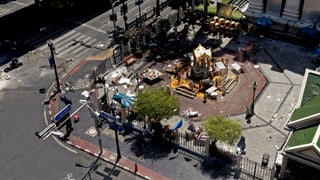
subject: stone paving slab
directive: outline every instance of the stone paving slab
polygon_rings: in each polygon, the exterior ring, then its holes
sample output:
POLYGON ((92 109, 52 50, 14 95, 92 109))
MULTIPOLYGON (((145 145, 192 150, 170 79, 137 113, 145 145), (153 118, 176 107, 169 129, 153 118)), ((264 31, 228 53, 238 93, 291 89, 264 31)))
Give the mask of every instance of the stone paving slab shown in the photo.
POLYGON ((270 168, 272 166, 275 160, 276 152, 276 148, 281 146, 285 140, 286 139, 286 135, 278 132, 272 127, 266 125, 245 130, 242 134, 246 137, 247 151, 246 155, 242 155, 245 157, 248 157, 249 159, 260 163, 262 158, 262 154, 266 153, 270 154, 269 164, 268 164, 270 168))
POLYGON ((275 112, 279 111, 278 110, 282 105, 282 103, 285 99, 291 87, 291 86, 287 84, 269 83, 264 90, 260 95, 257 100, 255 104, 255 114, 259 116, 267 121, 271 120, 275 112))

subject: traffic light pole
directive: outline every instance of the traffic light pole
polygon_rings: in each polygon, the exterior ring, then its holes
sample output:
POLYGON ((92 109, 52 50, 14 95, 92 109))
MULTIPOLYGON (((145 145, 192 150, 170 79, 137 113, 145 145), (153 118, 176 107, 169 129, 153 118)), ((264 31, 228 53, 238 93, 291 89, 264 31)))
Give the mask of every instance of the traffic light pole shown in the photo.
POLYGON ((116 30, 116 15, 114 13, 114 7, 115 3, 116 3, 120 0, 115 0, 117 1, 113 2, 110 0, 109 1, 111 5, 112 10, 112 14, 110 14, 114 17, 113 18, 112 22, 113 21, 114 30, 116 30))
MULTIPOLYGON (((112 5, 112 16, 115 18, 117 16, 114 16, 114 2, 112 5)), ((114 18, 113 22, 114 30, 116 30, 116 21, 114 18)))
POLYGON ((134 3, 139 6, 139 22, 138 22, 141 29, 142 25, 141 12, 141 5, 143 2, 143 0, 138 0, 134 3))
POLYGON ((124 3, 124 1, 122 2, 123 14, 123 18, 125 26, 125 30, 128 30, 127 17, 126 15, 127 11, 127 4, 124 3))
POLYGON ((139 3, 139 19, 140 29, 142 26, 141 13, 141 3, 139 3))

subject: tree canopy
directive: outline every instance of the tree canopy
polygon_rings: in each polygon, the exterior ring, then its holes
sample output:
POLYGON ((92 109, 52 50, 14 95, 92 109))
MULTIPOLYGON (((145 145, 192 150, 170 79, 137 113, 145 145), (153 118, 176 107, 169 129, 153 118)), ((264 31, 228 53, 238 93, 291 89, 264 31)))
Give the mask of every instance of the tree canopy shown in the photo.
POLYGON ((180 104, 178 98, 170 94, 170 89, 166 88, 158 87, 152 87, 154 88, 149 88, 139 92, 137 96, 137 100, 134 105, 134 109, 136 113, 139 118, 145 118, 147 115, 149 118, 153 118, 158 121, 162 120, 164 118, 169 118, 172 116, 177 114, 179 110, 180 104))
POLYGON ((220 141, 228 143, 226 144, 234 145, 236 142, 240 137, 242 130, 242 128, 240 124, 232 120, 224 118, 225 117, 218 117, 210 116, 205 119, 205 126, 206 132, 208 132, 209 137, 213 139, 215 141, 220 141))
POLYGON ((165 38, 166 40, 166 34, 169 29, 170 29, 171 25, 169 20, 167 19, 160 19, 157 24, 159 31, 158 33, 159 39, 163 41, 165 38))

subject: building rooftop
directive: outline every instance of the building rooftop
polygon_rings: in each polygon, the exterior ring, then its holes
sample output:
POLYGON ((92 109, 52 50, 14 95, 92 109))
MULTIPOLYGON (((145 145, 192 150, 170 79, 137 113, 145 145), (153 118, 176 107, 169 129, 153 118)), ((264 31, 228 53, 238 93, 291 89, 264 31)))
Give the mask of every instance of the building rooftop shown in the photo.
POLYGON ((302 145, 311 143, 313 139, 315 134, 318 127, 318 125, 314 126, 313 126, 301 129, 294 131, 288 142, 288 147, 290 147, 302 145))
POLYGON ((288 138, 285 150, 286 153, 290 154, 291 158, 295 159, 308 164, 313 167, 320 168, 320 111, 319 107, 320 101, 320 74, 319 72, 307 69, 305 73, 304 79, 301 87, 300 94, 298 99, 296 108, 291 115, 290 120, 287 125, 289 127, 293 129, 292 134, 288 138))
POLYGON ((320 122, 320 108, 319 110, 318 105, 320 102, 320 73, 316 71, 314 71, 307 69, 305 73, 304 80, 301 89, 296 108, 292 114, 290 120, 288 124, 289 127, 298 128, 305 127, 320 122))

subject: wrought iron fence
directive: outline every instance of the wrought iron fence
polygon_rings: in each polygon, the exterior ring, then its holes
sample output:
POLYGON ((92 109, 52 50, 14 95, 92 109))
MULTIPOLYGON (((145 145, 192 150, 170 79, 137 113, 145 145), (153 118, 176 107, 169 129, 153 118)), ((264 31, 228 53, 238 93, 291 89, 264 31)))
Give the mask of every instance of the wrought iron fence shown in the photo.
POLYGON ((208 152, 208 147, 209 141, 207 139, 201 140, 195 140, 197 139, 193 136, 188 136, 178 133, 177 134, 176 143, 177 143, 181 146, 183 146, 188 149, 192 151, 194 151, 200 154, 207 156, 210 155, 206 152, 208 152))
MULTIPOLYGON (((254 179, 267 180, 272 179, 273 174, 273 170, 268 167, 264 167, 259 163, 251 160, 247 158, 239 158, 239 155, 233 152, 228 151, 220 147, 217 147, 216 152, 216 158, 224 162, 234 164, 232 165, 240 164, 240 179, 245 179, 249 180, 254 179)), ((187 136, 184 134, 177 132, 175 137, 177 137, 172 141, 182 149, 186 149, 194 155, 198 155, 200 159, 201 158, 210 156, 209 146, 210 140, 206 138, 201 139, 197 140, 194 135, 187 136)), ((133 121, 134 126, 139 129, 142 129, 144 125, 144 121, 133 121)))
POLYGON ((253 161, 247 158, 242 158, 241 161, 241 171, 240 178, 243 179, 254 179, 267 180, 272 179, 271 174, 272 176, 272 169, 268 167, 262 167, 260 163, 253 161))

